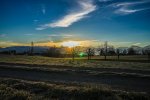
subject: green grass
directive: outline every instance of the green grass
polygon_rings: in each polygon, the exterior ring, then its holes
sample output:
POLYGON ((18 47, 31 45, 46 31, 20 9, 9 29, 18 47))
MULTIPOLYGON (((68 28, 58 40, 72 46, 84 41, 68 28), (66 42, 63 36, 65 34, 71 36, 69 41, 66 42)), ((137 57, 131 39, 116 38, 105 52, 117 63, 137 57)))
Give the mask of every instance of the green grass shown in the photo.
MULTIPOLYGON (((39 56, 27 56, 17 55, 13 56, 9 55, 0 55, 0 62, 10 63, 23 64, 43 65, 47 65, 64 66, 81 67, 91 67, 108 68, 127 68, 144 69, 150 69, 150 63, 142 62, 132 62, 132 60, 130 61, 111 61, 95 60, 91 60, 89 61, 85 59, 79 58, 78 58, 73 62, 71 58, 54 58, 39 56)), ((138 59, 138 56, 123 56, 125 57, 121 59, 125 59, 128 60, 134 58, 135 60, 135 58, 140 60, 141 59, 146 59, 146 56, 142 56, 140 54, 138 59)), ((93 58, 96 59, 98 58, 93 58)))
POLYGON ((38 82, 32 81, 28 81, 15 79, 5 78, 0 78, 0 99, 5 100, 150 100, 150 98, 149 94, 145 93, 141 93, 131 92, 122 91, 112 90, 110 87, 102 85, 97 85, 97 86, 90 84, 75 84, 55 83, 38 82))

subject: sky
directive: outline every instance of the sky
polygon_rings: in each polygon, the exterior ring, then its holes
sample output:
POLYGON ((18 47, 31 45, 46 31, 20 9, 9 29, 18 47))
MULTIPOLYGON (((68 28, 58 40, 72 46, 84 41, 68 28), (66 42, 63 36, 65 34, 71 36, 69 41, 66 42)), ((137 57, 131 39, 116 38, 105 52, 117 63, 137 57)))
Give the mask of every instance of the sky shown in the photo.
POLYGON ((80 45, 85 46, 97 46, 103 44, 104 41, 108 41, 108 43, 117 47, 124 47, 134 45, 141 46, 145 46, 150 44, 150 0, 0 0, 0 47, 17 46, 22 46, 29 45, 33 41, 36 45, 41 46, 45 46, 60 45, 64 42, 71 41, 77 41, 80 45))

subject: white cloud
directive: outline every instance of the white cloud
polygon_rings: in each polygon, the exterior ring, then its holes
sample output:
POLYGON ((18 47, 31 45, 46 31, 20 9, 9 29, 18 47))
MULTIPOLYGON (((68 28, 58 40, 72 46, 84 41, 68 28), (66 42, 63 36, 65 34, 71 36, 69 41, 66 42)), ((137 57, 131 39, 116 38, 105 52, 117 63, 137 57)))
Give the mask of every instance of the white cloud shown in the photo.
POLYGON ((142 44, 140 43, 133 43, 135 44, 131 44, 137 46, 142 44))
POLYGON ((129 14, 130 14, 141 11, 145 10, 150 9, 150 8, 137 9, 129 9, 125 7, 123 7, 115 11, 115 13, 124 15, 129 14))
POLYGON ((124 14, 122 15, 134 13, 141 10, 139 9, 140 10, 134 9, 128 9, 125 7, 123 7, 115 11, 116 14, 124 14))
POLYGON ((0 37, 6 37, 6 34, 0 34, 0 37))
POLYGON ((66 34, 58 34, 60 35, 56 34, 52 34, 47 36, 54 37, 72 37, 74 35, 66 34))
POLYGON ((99 2, 106 2, 111 1, 113 0, 99 0, 99 2))
POLYGON ((45 29, 49 27, 49 24, 43 24, 45 25, 40 25, 40 26, 35 29, 37 30, 41 30, 45 29))
POLYGON ((145 3, 150 2, 150 1, 142 0, 144 1, 134 2, 129 2, 117 3, 112 6, 117 7, 118 7, 120 8, 114 11, 116 12, 114 13, 123 15, 130 14, 144 10, 146 10, 150 8, 146 8, 136 9, 138 8, 134 9, 131 9, 131 7, 135 6, 133 5, 141 4, 145 3))
POLYGON ((148 2, 146 1, 141 1, 139 2, 125 2, 116 4, 117 7, 122 6, 127 6, 140 4, 148 2))
POLYGON ((35 29, 38 30, 42 30, 47 28, 50 27, 54 28, 55 27, 68 27, 74 23, 86 17, 86 15, 96 10, 96 4, 95 6, 91 0, 90 1, 88 0, 89 1, 85 0, 80 0, 79 2, 78 0, 79 7, 80 9, 72 11, 73 12, 70 12, 66 15, 60 19, 55 21, 55 22, 47 24, 42 25, 39 27, 35 29))

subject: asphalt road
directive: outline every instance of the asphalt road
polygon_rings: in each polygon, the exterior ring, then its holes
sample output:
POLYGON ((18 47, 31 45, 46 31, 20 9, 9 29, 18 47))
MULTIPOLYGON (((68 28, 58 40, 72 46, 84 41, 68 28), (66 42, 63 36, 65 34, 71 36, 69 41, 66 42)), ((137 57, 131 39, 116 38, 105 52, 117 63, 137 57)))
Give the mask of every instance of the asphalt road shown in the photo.
POLYGON ((105 84, 110 86, 115 89, 131 91, 144 92, 150 92, 150 71, 135 70, 125 69, 102 68, 94 69, 95 68, 83 69, 71 68, 61 69, 57 68, 41 69, 43 70, 39 69, 41 67, 36 68, 36 66, 35 66, 32 68, 26 65, 26 66, 9 65, 5 64, 6 65, 1 64, 3 65, 0 65, 0 77, 5 77, 21 79, 39 81, 55 82, 76 83, 88 83, 101 84, 105 84))

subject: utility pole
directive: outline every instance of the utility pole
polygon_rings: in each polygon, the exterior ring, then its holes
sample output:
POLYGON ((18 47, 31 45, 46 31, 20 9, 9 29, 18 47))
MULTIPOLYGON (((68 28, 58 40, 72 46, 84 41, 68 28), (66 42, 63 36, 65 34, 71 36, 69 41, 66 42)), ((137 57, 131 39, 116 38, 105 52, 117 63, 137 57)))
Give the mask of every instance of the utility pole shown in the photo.
POLYGON ((75 54, 75 47, 72 47, 72 59, 74 62, 75 54))
POLYGON ((31 55, 33 55, 34 48, 34 44, 32 40, 31 45, 31 55))
POLYGON ((120 51, 118 48, 117 51, 116 50, 117 53, 118 59, 119 61, 120 51))
POLYGON ((105 47, 105 59, 106 61, 107 51, 107 40, 104 45, 105 47))

